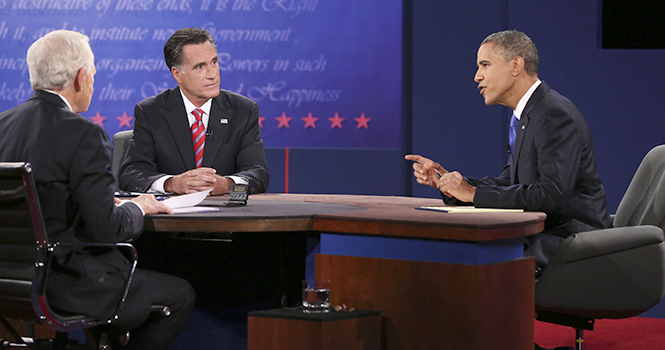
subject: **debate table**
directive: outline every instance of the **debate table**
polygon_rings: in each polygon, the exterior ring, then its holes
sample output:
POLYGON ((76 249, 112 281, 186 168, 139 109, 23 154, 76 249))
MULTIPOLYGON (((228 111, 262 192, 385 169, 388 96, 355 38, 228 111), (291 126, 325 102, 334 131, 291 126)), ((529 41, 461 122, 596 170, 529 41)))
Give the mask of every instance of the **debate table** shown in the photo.
MULTIPOLYGON (((442 206, 440 199, 380 196, 284 194, 251 195, 245 207, 224 207, 222 211, 172 215, 152 215, 146 217, 145 231, 176 232, 194 237, 220 238, 259 232, 286 234, 290 232, 316 232, 320 234, 320 252, 315 258, 316 279, 328 279, 332 281, 331 303, 335 305, 345 303, 364 309, 380 311, 382 316, 382 338, 383 350, 422 349, 492 349, 529 350, 533 348, 534 286, 534 260, 523 256, 522 237, 542 232, 546 215, 539 212, 446 213, 414 209, 423 206, 442 206)), ((201 205, 216 206, 227 200, 226 196, 207 198, 201 205)))

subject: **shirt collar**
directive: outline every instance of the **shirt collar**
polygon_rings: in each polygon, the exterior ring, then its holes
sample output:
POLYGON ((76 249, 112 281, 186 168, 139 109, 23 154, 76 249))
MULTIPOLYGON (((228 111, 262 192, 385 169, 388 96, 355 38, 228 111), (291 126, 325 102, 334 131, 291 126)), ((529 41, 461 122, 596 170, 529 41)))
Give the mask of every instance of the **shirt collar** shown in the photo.
POLYGON ((529 89, 525 94, 520 100, 517 105, 515 111, 514 109, 514 114, 518 120, 521 118, 521 115, 525 108, 528 101, 534 92, 537 87, 541 84, 541 80, 539 78, 529 89))
MULTIPOLYGON (((182 96, 187 114, 189 116, 196 108, 184 94, 181 88, 180 90, 181 96, 182 96)), ((208 116, 210 115, 211 103, 212 99, 208 99, 199 109, 203 110, 204 114, 208 116)))
POLYGON ((64 101, 66 105, 69 109, 69 110, 73 112, 73 109, 68 101, 65 97, 54 91, 46 89, 41 90, 44 91, 54 94, 58 96, 64 101))

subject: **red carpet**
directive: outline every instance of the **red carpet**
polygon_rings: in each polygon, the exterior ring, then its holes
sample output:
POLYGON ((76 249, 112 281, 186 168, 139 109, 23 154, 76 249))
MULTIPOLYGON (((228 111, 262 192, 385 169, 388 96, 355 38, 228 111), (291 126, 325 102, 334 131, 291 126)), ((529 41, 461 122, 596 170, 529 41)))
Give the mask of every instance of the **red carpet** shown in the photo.
MULTIPOLYGON (((585 350, 631 350, 635 349, 646 350, 665 349, 665 319, 657 318, 635 317, 620 320, 606 319, 596 320, 594 331, 585 331, 585 350)), ((540 346, 546 348, 552 348, 560 346, 575 346, 575 332, 573 328, 558 325, 535 321, 535 342, 540 346)))

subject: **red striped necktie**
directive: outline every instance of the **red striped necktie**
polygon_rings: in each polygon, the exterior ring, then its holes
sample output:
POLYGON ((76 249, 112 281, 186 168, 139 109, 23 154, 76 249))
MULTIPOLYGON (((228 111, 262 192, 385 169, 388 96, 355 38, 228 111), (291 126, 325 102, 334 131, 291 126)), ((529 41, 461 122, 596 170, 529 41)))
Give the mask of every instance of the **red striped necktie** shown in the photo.
POLYGON ((200 168, 202 164, 206 134, 205 133, 205 127, 202 118, 204 112, 200 109, 195 109, 192 113, 197 120, 191 125, 191 130, 194 147, 194 151, 196 163, 196 168, 200 168))

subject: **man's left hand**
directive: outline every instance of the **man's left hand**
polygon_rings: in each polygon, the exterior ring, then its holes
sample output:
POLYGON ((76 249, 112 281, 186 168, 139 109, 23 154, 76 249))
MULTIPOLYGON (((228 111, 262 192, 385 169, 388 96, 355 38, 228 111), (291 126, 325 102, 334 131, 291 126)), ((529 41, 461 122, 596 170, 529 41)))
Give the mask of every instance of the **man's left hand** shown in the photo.
POLYGON ((230 193, 232 187, 235 183, 231 178, 219 176, 220 175, 215 175, 217 181, 215 183, 214 187, 211 192, 210 195, 220 195, 230 193))
POLYGON ((445 194, 464 202, 473 203, 476 191, 476 187, 470 185, 458 171, 443 174, 438 183, 439 190, 445 194))

